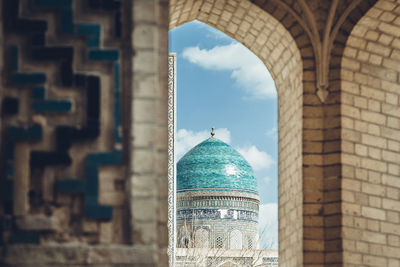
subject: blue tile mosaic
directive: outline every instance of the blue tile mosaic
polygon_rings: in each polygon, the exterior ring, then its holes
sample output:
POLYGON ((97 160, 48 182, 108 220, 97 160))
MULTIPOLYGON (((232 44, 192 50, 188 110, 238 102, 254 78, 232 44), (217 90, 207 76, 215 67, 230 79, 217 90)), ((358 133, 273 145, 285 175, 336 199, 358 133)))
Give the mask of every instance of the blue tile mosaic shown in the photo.
POLYGON ((69 112, 71 109, 72 105, 71 101, 59 100, 38 100, 40 101, 35 101, 33 104, 33 108, 34 112, 39 113, 58 113, 69 112))
POLYGON ((14 115, 18 113, 19 107, 19 101, 17 98, 11 97, 4 97, 2 103, 2 115, 14 115))
POLYGON ((113 216, 113 207, 111 206, 102 206, 94 205, 92 206, 86 206, 85 213, 85 217, 89 219, 100 220, 110 220, 113 216))
POLYGON ((11 76, 11 79, 12 83, 16 84, 20 84, 20 85, 24 84, 28 85, 35 84, 42 84, 46 82, 46 75, 43 73, 16 73, 11 76))
POLYGON ((70 7, 66 8, 64 8, 62 14, 61 13, 61 18, 62 24, 61 22, 63 32, 66 33, 70 34, 74 32, 73 13, 72 8, 70 7))
POLYGON ((34 98, 36 100, 44 100, 45 98, 46 92, 44 87, 37 87, 32 89, 32 98, 34 98))
POLYGON ((85 190, 86 184, 85 186, 84 180, 80 179, 64 179, 56 182, 56 188, 58 192, 69 193, 84 193, 86 189, 85 190))
POLYGON ((119 56, 119 54, 117 50, 93 50, 89 51, 89 60, 96 61, 110 61, 112 62, 118 60, 119 56))
POLYGON ((3 198, 6 202, 12 202, 13 198, 13 180, 9 179, 6 179, 3 186, 5 187, 3 198))
POLYGON ((76 25, 76 32, 77 34, 88 35, 99 35, 101 31, 101 26, 98 24, 85 24, 81 23, 76 25))
POLYGON ((88 47, 99 47, 100 43, 101 25, 97 24, 85 24, 81 23, 76 25, 76 29, 75 30, 77 34, 86 35, 87 37, 87 43, 88 47))
POLYGON ((40 242, 40 233, 38 232, 17 232, 19 233, 14 233, 11 238, 11 242, 15 244, 39 244, 40 242))
POLYGON ((18 47, 16 46, 12 46, 10 47, 11 61, 11 70, 14 72, 18 71, 19 67, 19 54, 18 47))
POLYGON ((112 219, 113 210, 113 206, 104 206, 98 204, 99 166, 116 165, 122 165, 122 151, 118 150, 113 151, 115 152, 107 153, 97 153, 89 154, 87 158, 86 169, 86 186, 85 193, 86 191, 85 202, 85 216, 90 219, 107 220, 112 219))

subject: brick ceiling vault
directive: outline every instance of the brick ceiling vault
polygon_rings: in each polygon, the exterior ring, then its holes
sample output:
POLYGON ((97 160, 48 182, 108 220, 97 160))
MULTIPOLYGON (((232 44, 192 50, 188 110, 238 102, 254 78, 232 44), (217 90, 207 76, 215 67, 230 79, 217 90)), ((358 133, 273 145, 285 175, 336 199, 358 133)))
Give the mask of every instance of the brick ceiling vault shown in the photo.
POLYGON ((284 25, 287 30, 291 33, 297 44, 302 55, 303 60, 314 60, 311 66, 304 65, 305 70, 316 70, 316 81, 317 95, 323 103, 329 95, 330 70, 338 69, 340 64, 340 59, 347 39, 351 31, 358 21, 376 2, 376 0, 339 0, 325 1, 303 0, 252 0, 252 2, 273 16, 284 25), (313 49, 311 54, 307 48, 313 49))
POLYGON ((190 21, 197 20, 217 29, 241 43, 261 59, 268 69, 275 82, 278 94, 289 85, 283 85, 288 82, 301 84, 301 77, 302 65, 300 52, 295 41, 290 34, 281 23, 272 16, 249 1, 235 0, 171 0, 170 5, 169 28, 172 29, 190 21))
MULTIPOLYGON (((317 94, 321 102, 325 102, 329 94, 329 81, 338 79, 337 75, 330 75, 335 70, 339 70, 342 55, 347 39, 353 28, 359 20, 378 0, 337 0, 327 1, 305 0, 249 0, 254 4, 262 9, 271 15, 280 22, 287 29, 294 39, 300 51, 303 62, 304 71, 316 71, 315 85, 317 94)), ((172 11, 176 5, 184 5, 184 10, 189 9, 193 10, 200 7, 204 1, 200 0, 188 0, 184 1, 176 0, 171 0, 170 5, 172 11)), ((172 27, 178 26, 175 23, 172 27)))

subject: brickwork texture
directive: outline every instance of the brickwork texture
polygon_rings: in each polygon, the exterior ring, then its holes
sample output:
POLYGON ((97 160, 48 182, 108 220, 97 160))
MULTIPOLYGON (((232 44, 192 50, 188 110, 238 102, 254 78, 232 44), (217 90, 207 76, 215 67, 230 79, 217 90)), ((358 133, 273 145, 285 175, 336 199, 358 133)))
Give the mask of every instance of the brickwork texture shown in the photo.
POLYGON ((342 229, 344 254, 342 259, 347 266, 400 266, 399 252, 400 248, 400 86, 400 1, 379 1, 374 7, 370 9, 354 28, 347 42, 342 61, 341 76, 341 99, 342 179, 342 229))

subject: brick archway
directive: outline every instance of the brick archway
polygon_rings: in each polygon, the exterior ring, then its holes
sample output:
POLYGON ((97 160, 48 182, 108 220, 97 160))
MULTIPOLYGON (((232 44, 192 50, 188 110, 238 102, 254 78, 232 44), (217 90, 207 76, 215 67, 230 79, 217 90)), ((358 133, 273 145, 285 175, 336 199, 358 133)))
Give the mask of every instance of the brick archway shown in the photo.
POLYGON ((343 247, 348 248, 348 253, 343 255, 343 262, 355 266, 396 266, 400 264, 398 257, 400 232, 399 233, 400 213, 400 72, 400 0, 392 1, 382 0, 377 2, 357 24, 348 38, 341 63, 341 117, 342 159, 343 163, 342 178, 343 247))
POLYGON ((274 79, 278 93, 279 157, 279 222, 280 260, 285 262, 291 259, 293 265, 299 266, 302 261, 302 203, 303 199, 302 188, 302 99, 303 89, 302 85, 303 73, 303 67, 300 52, 294 39, 281 23, 262 9, 248 1, 189 1, 178 0, 170 2, 170 29, 196 19, 209 25, 221 31, 240 42, 248 48, 264 62, 274 79))

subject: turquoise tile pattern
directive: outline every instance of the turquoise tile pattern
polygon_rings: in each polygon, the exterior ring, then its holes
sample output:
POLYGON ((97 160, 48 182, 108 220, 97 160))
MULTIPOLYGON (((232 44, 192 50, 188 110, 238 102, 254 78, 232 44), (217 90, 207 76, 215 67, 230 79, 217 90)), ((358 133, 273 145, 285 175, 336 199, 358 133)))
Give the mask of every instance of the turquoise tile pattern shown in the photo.
POLYGON ((229 145, 214 137, 210 137, 193 148, 182 157, 177 164, 177 190, 181 192, 197 190, 224 190, 243 191, 247 192, 251 191, 258 195, 257 183, 252 168, 242 155, 229 145))

